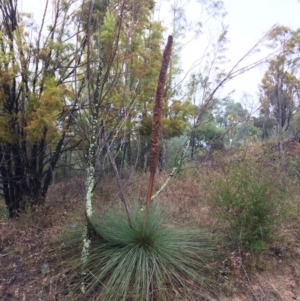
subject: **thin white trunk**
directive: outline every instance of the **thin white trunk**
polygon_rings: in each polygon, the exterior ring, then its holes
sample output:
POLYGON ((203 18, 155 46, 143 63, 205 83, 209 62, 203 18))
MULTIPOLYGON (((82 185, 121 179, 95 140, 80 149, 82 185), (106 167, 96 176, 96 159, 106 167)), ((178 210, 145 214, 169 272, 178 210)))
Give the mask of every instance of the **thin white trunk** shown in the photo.
POLYGON ((94 180, 95 165, 96 143, 96 138, 97 120, 92 120, 91 127, 92 125, 92 130, 91 141, 89 147, 88 153, 87 168, 87 173, 85 187, 86 187, 85 202, 85 208, 86 220, 87 218, 86 224, 84 228, 82 240, 83 240, 83 245, 81 257, 82 267, 82 277, 83 279, 81 285, 81 289, 82 293, 85 293, 85 289, 86 285, 84 279, 87 273, 86 268, 90 251, 91 241, 90 232, 88 227, 92 217, 93 211, 92 202, 93 198, 94 180))
MULTIPOLYGON (((95 171, 96 157, 98 129, 99 107, 99 100, 101 95, 102 81, 103 57, 99 54, 99 62, 95 86, 90 82, 91 78, 90 58, 91 44, 90 38, 91 34, 90 29, 92 12, 94 3, 92 0, 90 3, 88 21, 87 44, 87 62, 86 81, 89 103, 89 109, 90 135, 88 152, 87 157, 87 171, 85 187, 85 204, 86 224, 84 228, 82 240, 83 240, 83 244, 81 256, 82 270, 82 276, 81 289, 82 293, 85 293, 86 287, 85 279, 87 274, 87 265, 89 257, 91 244, 91 221, 93 213, 92 200, 93 202, 93 193, 95 182, 94 177, 95 171)), ((107 9, 104 6, 104 11, 107 9)))
POLYGON ((85 195, 85 204, 86 224, 84 228, 82 240, 83 240, 83 244, 81 257, 82 269, 82 275, 81 290, 84 295, 86 289, 85 276, 87 275, 87 271, 86 267, 88 260, 90 250, 91 242, 91 238, 89 234, 89 223, 92 216, 92 200, 94 181, 95 159, 96 130, 95 126, 97 123, 97 116, 94 105, 95 103, 95 99, 96 98, 92 99, 90 81, 91 74, 90 69, 90 53, 91 43, 90 39, 91 35, 91 19, 94 1, 90 1, 89 6, 88 24, 87 35, 87 55, 86 78, 86 83, 89 101, 90 112, 89 113, 89 119, 91 126, 91 134, 90 141, 87 158, 87 171, 85 187, 86 188, 85 195))

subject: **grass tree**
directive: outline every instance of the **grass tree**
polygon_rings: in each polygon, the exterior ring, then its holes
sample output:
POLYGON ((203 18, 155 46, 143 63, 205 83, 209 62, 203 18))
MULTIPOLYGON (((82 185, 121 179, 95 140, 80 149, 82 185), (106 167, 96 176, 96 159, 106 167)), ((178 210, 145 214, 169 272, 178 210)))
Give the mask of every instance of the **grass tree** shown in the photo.
MULTIPOLYGON (((72 239, 64 240, 64 250, 61 255, 69 264, 68 270, 63 272, 67 274, 73 295, 71 299, 86 300, 173 300, 177 298, 189 298, 194 294, 206 294, 213 286, 214 270, 213 266, 216 253, 216 248, 207 232, 191 225, 183 225, 173 219, 166 208, 162 208, 156 203, 151 203, 153 184, 159 146, 160 122, 160 103, 162 99, 165 79, 172 46, 172 39, 170 35, 163 57, 161 70, 157 87, 156 104, 154 111, 153 130, 151 142, 151 169, 146 209, 144 213, 135 205, 128 220, 128 211, 113 207, 100 218, 92 216, 92 201, 94 162, 93 140, 91 140, 89 149, 86 203, 87 224, 83 227, 84 238, 81 231, 76 232, 72 239)), ((96 137, 96 126, 91 131, 91 135, 96 137)), ((109 151, 106 135, 104 130, 106 147, 109 151)), ((101 66, 98 70, 98 78, 101 73, 101 66)))
MULTIPOLYGON (((91 35, 90 26, 87 26, 87 66, 85 87, 89 106, 89 147, 87 157, 86 200, 86 223, 83 228, 83 240, 81 231, 75 234, 74 239, 65 241, 68 250, 61 253, 67 259, 68 267, 64 274, 68 275, 71 290, 77 295, 72 300, 151 300, 195 299, 192 294, 199 295, 213 287, 214 272, 214 264, 216 249, 209 236, 205 231, 191 225, 183 225, 168 214, 168 209, 159 207, 159 202, 151 202, 162 190, 170 179, 177 171, 185 152, 180 155, 178 163, 161 189, 153 197, 153 188, 159 145, 159 139, 161 128, 161 110, 168 65, 171 53, 172 37, 169 37, 164 53, 156 91, 155 105, 153 115, 150 154, 150 177, 146 201, 146 208, 144 213, 137 206, 129 213, 129 201, 122 196, 125 207, 124 212, 119 208, 113 208, 99 218, 93 215, 92 205, 97 141, 102 140, 103 153, 107 154, 118 182, 118 168, 114 162, 112 142, 121 125, 123 106, 132 104, 124 101, 129 99, 124 96, 121 108, 118 111, 118 103, 112 96, 117 92, 120 85, 124 68, 114 69, 123 61, 117 54, 120 40, 116 39, 112 44, 105 44, 116 30, 109 31, 111 35, 100 34, 102 45, 91 49, 91 45, 97 40, 97 33, 91 35), (116 59, 116 64, 111 63, 116 59), (111 80, 110 76, 116 80, 111 80)), ((256 66, 258 61, 246 67, 240 67, 240 64, 247 55, 237 62, 228 73, 219 74, 216 80, 207 86, 201 107, 195 119, 195 127, 201 123, 201 118, 213 100, 216 91, 232 78, 256 66)), ((122 28, 122 18, 116 14, 116 19, 110 12, 104 20, 106 31, 116 25, 118 29, 122 28)), ((114 10, 121 8, 125 17, 132 8, 126 1, 123 6, 113 6, 114 10)), ((91 24, 92 1, 90 4, 87 24, 91 24)), ((135 10, 142 7, 133 1, 135 10)), ((120 187, 121 194, 124 189, 120 187)))

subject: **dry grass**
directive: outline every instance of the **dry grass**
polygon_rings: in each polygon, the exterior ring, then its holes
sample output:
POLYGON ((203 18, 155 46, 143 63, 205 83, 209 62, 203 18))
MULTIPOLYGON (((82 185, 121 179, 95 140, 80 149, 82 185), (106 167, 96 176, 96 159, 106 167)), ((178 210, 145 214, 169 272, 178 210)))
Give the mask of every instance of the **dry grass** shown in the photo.
MULTIPOLYGON (((78 178, 56 184, 51 187, 45 207, 37 209, 34 213, 30 212, 26 213, 16 220, 0 219, 0 300, 27 300, 31 301, 40 300, 46 301, 65 300, 61 290, 66 284, 67 275, 62 274, 58 275, 53 269, 52 262, 57 255, 48 242, 59 236, 66 229, 71 229, 78 226, 83 220, 83 181, 78 178)), ((227 249, 225 244, 221 241, 220 246, 226 254, 226 260, 220 263, 220 271, 219 280, 220 288, 219 297, 214 301, 269 300, 300 300, 300 213, 299 184, 294 178, 289 181, 289 196, 285 206, 285 211, 279 222, 274 235, 267 251, 260 255, 256 255, 227 249)), ((193 222, 201 227, 210 228, 220 239, 226 226, 223 221, 216 217, 210 197, 207 193, 207 183, 213 180, 214 174, 219 172, 215 160, 213 170, 208 163, 187 164, 180 175, 174 178, 156 201, 160 203, 171 212, 178 222, 193 222)), ((109 177, 104 177, 99 180, 99 184, 95 192, 95 202, 96 214, 100 216, 104 212, 110 207, 122 205, 118 197, 118 190, 115 180, 109 177)), ((129 200, 144 205, 149 177, 148 174, 134 174, 130 177, 122 179, 129 200)), ((167 177, 167 173, 159 173, 155 179, 154 192, 158 189, 167 177)))

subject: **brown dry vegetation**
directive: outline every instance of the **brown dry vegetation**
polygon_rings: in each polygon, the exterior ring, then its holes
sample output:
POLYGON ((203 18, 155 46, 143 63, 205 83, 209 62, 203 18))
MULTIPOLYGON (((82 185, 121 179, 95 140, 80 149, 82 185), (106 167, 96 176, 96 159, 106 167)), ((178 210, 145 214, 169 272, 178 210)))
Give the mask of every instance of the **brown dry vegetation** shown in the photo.
MULTIPOLYGON (((261 254, 256 254, 238 249, 229 249, 222 238, 226 228, 226 223, 215 214, 216 209, 206 188, 220 172, 218 168, 219 161, 215 158, 213 168, 207 162, 186 164, 179 175, 175 178, 158 198, 159 202, 170 211, 178 222, 192 221, 203 227, 211 229, 213 234, 219 242, 220 250, 226 255, 219 263, 219 291, 215 292, 218 297, 210 300, 221 301, 272 300, 277 301, 300 300, 300 202, 299 195, 300 189, 299 180, 295 177, 290 177, 288 185, 288 197, 284 205, 284 213, 280 219, 276 221, 274 233, 266 251, 261 254)), ((58 251, 54 250, 51 242, 61 235, 66 229, 71 229, 78 226, 83 220, 83 181, 79 178, 53 184, 44 208, 37 208, 35 212, 29 212, 14 220, 0 219, 0 300, 25 300, 34 301, 43 300, 47 301, 66 300, 63 293, 68 285, 67 276, 57 270, 56 265, 59 258, 58 251)), ((102 177, 99 182, 95 195, 96 216, 102 214, 108 208, 112 206, 121 206, 116 183, 114 179, 109 177, 102 177)), ((128 198, 134 202, 144 203, 148 182, 148 174, 135 174, 123 180, 128 198)), ((247 155, 261 160, 264 156, 258 148, 254 147, 247 151, 247 155)), ((159 173, 156 179, 154 189, 157 190, 166 178, 167 174, 159 173)), ((294 150, 289 153, 290 162, 299 158, 297 153, 299 149, 293 145, 294 150)), ((274 178, 278 176, 276 172, 276 161, 264 167, 269 168, 274 178)), ((237 155, 235 160, 240 160, 241 155, 237 155)), ((199 298, 195 297, 195 300, 203 300, 199 298)))

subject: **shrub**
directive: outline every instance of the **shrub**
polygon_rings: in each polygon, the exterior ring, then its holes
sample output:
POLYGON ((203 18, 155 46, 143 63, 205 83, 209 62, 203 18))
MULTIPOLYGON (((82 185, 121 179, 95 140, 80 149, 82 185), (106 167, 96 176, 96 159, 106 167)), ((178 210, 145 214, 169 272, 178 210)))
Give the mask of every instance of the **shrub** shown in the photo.
POLYGON ((289 162, 288 169, 288 174, 292 177, 293 177, 299 181, 300 179, 300 160, 298 159, 296 160, 292 160, 294 161, 289 162))
MULTIPOLYGON (((69 259, 65 263, 73 259, 68 271, 64 270, 72 284, 70 289, 78 294, 78 300, 84 300, 83 295, 80 296, 80 288, 82 281, 86 282, 86 290, 85 297, 94 300, 174 300, 179 297, 181 301, 193 290, 201 288, 207 290, 213 287, 214 279, 214 273, 213 262, 216 255, 216 249, 207 232, 203 231, 191 226, 175 225, 164 212, 157 207, 151 206, 145 229, 143 232, 143 214, 139 209, 135 209, 132 218, 132 225, 130 226, 126 216, 114 210, 107 213, 96 223, 92 225, 94 233, 89 257, 85 268, 88 272, 83 280, 81 275, 82 268, 81 261, 81 250, 79 246, 81 239, 81 231, 78 232, 77 238, 72 240, 68 239, 68 245, 64 248, 63 257, 69 259), (69 277, 72 271, 74 276, 69 277)), ((200 291, 196 292, 201 295, 200 291)))
POLYGON ((283 193, 280 187, 280 177, 277 182, 269 170, 263 168, 263 163, 248 159, 243 159, 242 161, 234 162, 230 162, 227 166, 222 165, 222 173, 212 181, 209 190, 214 200, 219 216, 227 222, 229 226, 227 230, 227 238, 236 246, 238 244, 245 248, 258 252, 262 251, 270 238, 272 233, 276 214, 278 213, 278 209, 283 197, 283 193))

